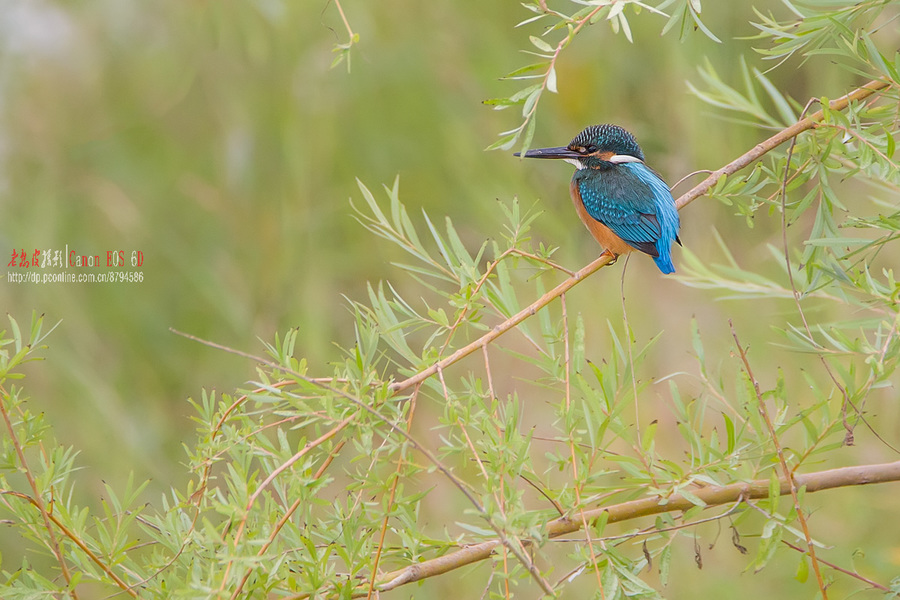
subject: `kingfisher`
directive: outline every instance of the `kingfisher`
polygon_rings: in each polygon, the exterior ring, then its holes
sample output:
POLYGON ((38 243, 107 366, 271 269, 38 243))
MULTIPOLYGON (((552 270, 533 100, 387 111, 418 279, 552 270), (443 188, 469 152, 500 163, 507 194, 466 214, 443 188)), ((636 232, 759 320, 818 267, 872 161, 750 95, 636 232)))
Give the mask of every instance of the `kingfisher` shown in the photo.
POLYGON ((561 159, 577 167, 570 185, 570 191, 577 213, 592 235, 614 258, 636 249, 651 256, 662 273, 669 274, 675 271, 671 256, 672 241, 682 244, 678 236, 680 225, 678 212, 669 188, 659 175, 645 164, 644 154, 632 134, 617 125, 602 124, 587 127, 566 146, 528 150, 523 156, 528 158, 561 159))

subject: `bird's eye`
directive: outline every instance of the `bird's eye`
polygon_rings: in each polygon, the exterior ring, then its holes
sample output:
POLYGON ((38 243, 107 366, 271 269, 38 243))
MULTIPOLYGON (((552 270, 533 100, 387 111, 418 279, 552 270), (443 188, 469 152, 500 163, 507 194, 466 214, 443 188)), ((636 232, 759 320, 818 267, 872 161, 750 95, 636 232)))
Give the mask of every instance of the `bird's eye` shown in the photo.
POLYGON ((593 154, 599 150, 598 146, 591 144, 585 148, 585 152, 589 154, 593 154))

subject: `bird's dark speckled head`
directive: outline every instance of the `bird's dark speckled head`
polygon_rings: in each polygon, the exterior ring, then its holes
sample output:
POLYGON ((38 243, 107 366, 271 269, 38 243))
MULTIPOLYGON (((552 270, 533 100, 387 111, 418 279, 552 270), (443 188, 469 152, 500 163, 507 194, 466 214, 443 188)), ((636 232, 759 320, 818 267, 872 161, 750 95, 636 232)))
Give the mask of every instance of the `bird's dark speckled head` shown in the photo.
POLYGON ((644 162, 644 155, 634 137, 622 127, 610 124, 588 126, 580 133, 566 147, 547 148, 530 150, 523 155, 528 158, 561 159, 574 165, 578 169, 597 169, 606 170, 627 162, 644 162))
POLYGON ((621 127, 613 124, 602 124, 587 127, 572 140, 568 147, 570 149, 584 155, 611 153, 620 156, 631 156, 644 162, 644 155, 633 135, 621 127))

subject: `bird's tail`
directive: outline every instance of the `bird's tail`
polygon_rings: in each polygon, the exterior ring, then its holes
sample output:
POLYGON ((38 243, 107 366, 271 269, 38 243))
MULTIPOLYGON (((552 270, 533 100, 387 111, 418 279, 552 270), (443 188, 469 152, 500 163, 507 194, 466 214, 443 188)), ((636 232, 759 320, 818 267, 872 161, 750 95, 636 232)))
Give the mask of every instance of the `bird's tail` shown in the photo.
POLYGON ((653 259, 657 266, 663 274, 670 274, 675 272, 675 270, 669 249, 664 249, 664 251, 659 253, 659 255, 653 258, 653 259))

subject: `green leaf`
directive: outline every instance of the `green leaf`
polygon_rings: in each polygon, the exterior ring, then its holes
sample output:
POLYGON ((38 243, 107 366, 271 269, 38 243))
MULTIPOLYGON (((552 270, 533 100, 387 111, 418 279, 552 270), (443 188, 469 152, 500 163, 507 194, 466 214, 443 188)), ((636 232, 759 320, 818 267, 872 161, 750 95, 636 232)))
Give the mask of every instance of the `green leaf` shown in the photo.
POLYGON ((667 544, 663 549, 659 556, 659 570, 660 584, 664 587, 666 587, 668 583, 672 556, 672 544, 667 544))
POLYGON ((533 116, 528 122, 521 146, 521 151, 523 154, 530 148, 534 133, 536 124, 536 120, 533 116))
POLYGON ((800 557, 795 575, 795 579, 801 583, 805 583, 808 579, 809 573, 809 562, 805 554, 801 554, 800 557))
POLYGON ((727 444, 726 451, 729 454, 733 454, 735 449, 735 428, 734 423, 731 418, 728 417, 728 415, 723 413, 723 417, 725 424, 727 440, 727 444))
POLYGON ((538 37, 534 36, 529 36, 529 39, 535 47, 544 52, 550 53, 554 52, 554 48, 545 41, 538 37))
POLYGON ((783 125, 792 125, 797 119, 787 100, 774 84, 760 71, 754 68, 753 71, 755 77, 760 82, 774 104, 781 117, 783 125))
POLYGON ((544 69, 548 64, 547 60, 541 62, 535 63, 524 66, 509 73, 503 77, 500 80, 515 79, 527 73, 537 70, 544 69))
POLYGON ((771 560, 774 556, 780 545, 783 533, 783 528, 777 521, 771 520, 765 523, 760 539, 760 541, 754 563, 754 570, 757 572, 764 568, 771 560))
POLYGON ((707 503, 697 496, 690 492, 684 489, 678 491, 681 496, 693 504, 698 507, 703 507, 707 506, 707 503))
POLYGON ((486 151, 490 151, 499 149, 502 150, 507 150, 511 149, 514 145, 518 137, 518 134, 510 134, 503 136, 499 139, 485 148, 486 151))
POLYGON ((773 469, 771 472, 770 470, 769 485, 769 492, 767 506, 767 510, 774 515, 777 511, 778 504, 781 495, 780 492, 781 488, 780 481, 777 475, 773 469))
POLYGON ((585 326, 582 314, 578 313, 576 317, 575 323, 573 345, 572 361, 573 371, 580 374, 584 363, 585 355, 585 326))

